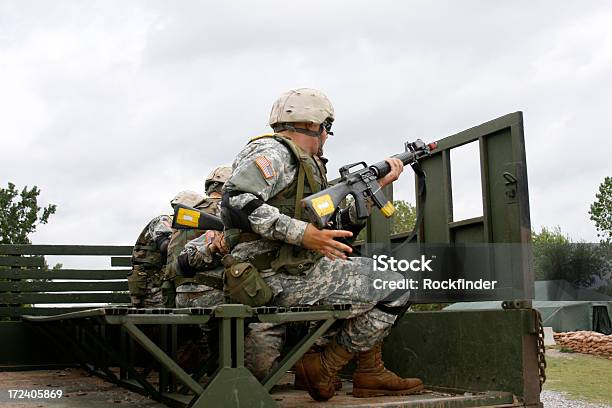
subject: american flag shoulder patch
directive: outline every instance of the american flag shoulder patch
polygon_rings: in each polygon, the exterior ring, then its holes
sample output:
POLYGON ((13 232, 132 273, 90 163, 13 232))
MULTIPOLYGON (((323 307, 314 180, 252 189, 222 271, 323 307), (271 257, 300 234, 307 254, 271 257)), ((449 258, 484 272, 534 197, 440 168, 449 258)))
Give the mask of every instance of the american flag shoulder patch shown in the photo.
POLYGON ((270 160, 265 156, 260 156, 255 159, 255 163, 256 163, 265 179, 269 179, 273 177, 274 177, 275 173, 274 169, 270 160))

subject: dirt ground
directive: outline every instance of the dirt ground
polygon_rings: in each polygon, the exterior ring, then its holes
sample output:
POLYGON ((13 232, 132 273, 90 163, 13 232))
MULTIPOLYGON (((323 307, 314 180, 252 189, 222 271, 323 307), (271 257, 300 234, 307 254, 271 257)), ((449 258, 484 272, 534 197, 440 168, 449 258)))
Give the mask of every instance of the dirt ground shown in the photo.
POLYGON ((0 372, 0 407, 36 408, 41 407, 67 408, 82 407, 100 408, 109 406, 142 408, 165 407, 164 405, 141 395, 119 387, 90 374, 83 370, 74 368, 69 368, 60 370, 47 370, 8 372, 0 372), (64 391, 62 397, 55 399, 11 399, 8 390, 60 390, 64 391))

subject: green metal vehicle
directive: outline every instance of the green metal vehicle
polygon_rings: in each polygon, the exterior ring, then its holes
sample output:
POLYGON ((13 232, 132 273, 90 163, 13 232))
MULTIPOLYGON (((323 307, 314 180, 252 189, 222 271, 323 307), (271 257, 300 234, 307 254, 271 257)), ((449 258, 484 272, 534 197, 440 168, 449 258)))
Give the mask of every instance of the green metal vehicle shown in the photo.
MULTIPOLYGON (((429 293, 415 292, 413 303, 440 303, 481 300, 504 301, 502 310, 454 311, 409 311, 404 315, 384 344, 385 365, 400 375, 422 378, 428 391, 417 395, 358 399, 350 396, 350 381, 330 402, 314 403, 305 392, 286 387, 288 371, 317 338, 337 320, 345 316, 350 305, 336 305, 332 307, 254 308, 242 305, 222 305, 215 308, 131 310, 126 281, 131 247, 39 245, 0 245, 0 371, 39 370, 77 366, 114 384, 146 395, 169 406, 220 407, 378 406, 393 407, 541 407, 540 394, 545 366, 542 330, 538 312, 531 308, 534 281, 530 249, 531 232, 522 115, 518 111, 440 140, 434 153, 420 162, 426 174, 426 200, 418 194, 417 207, 423 218, 415 234, 390 235, 390 220, 376 213, 368 220, 367 243, 388 244, 407 257, 414 248, 443 248, 436 252, 447 276, 457 280, 475 274, 497 282, 494 292, 475 292, 447 289, 429 293), (316 328, 290 345, 277 369, 260 383, 244 366, 244 323, 255 320, 266 322, 318 322, 316 328), (457 221, 453 215, 451 151, 469 143, 476 143, 479 151, 481 197, 482 216, 457 221), (176 362, 178 345, 186 328, 212 321, 218 326, 218 352, 189 374, 176 362), (43 270, 43 255, 111 256, 110 270, 43 270), (476 248, 482 256, 474 256, 468 248, 476 248)), ((64 406, 79 406, 78 399, 63 400, 64 406)))

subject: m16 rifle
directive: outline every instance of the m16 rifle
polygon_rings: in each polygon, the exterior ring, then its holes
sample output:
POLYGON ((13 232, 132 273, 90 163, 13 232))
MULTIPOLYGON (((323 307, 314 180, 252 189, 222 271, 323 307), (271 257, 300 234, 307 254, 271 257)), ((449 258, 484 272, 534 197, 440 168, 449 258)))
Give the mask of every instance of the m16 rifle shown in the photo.
MULTIPOLYGON (((389 217, 394 213, 395 209, 391 201, 386 198, 378 182, 382 178, 390 172, 390 165, 384 160, 369 166, 363 161, 342 166, 339 170, 340 174, 340 181, 333 186, 304 198, 301 202, 310 221, 319 228, 329 227, 333 215, 342 201, 349 195, 353 196, 356 206, 356 213, 358 220, 363 220, 369 216, 368 206, 366 201, 369 197, 385 217, 389 217), (360 165, 364 167, 351 173, 350 169, 360 165)), ((437 143, 426 144, 418 138, 415 142, 405 142, 405 152, 392 156, 399 159, 406 165, 411 165, 423 183, 419 183, 419 190, 424 190, 424 175, 418 164, 419 159, 428 155, 436 148, 437 143)))

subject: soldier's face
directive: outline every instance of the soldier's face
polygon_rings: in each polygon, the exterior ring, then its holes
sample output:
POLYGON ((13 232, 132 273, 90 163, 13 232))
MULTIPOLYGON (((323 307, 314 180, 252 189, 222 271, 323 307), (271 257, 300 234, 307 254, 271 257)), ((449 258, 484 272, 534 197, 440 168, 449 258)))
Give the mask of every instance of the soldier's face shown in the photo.
POLYGON ((327 131, 324 129, 321 135, 321 148, 324 145, 328 137, 327 131))
POLYGON ((327 131, 325 130, 323 130, 319 139, 318 137, 318 142, 320 145, 318 146, 317 153, 318 156, 323 156, 323 147, 328 137, 327 131))

